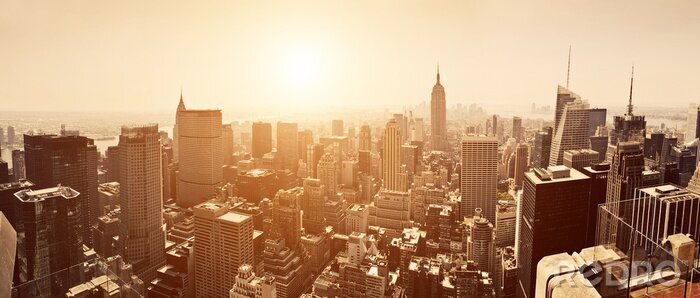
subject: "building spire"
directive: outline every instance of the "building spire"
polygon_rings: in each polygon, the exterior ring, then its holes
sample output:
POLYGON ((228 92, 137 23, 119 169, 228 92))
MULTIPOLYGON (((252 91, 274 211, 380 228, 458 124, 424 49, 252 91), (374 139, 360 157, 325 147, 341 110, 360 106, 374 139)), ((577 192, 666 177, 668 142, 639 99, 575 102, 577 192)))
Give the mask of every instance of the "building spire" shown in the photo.
POLYGON ((568 57, 567 68, 567 73, 566 88, 569 89, 570 70, 571 54, 571 44, 569 47, 568 57))
POLYGON ((437 84, 440 84, 440 80, 439 65, 439 61, 437 64, 437 84))
POLYGON ((630 86, 629 103, 627 107, 628 109, 628 115, 633 115, 633 106, 632 102, 633 92, 633 88, 634 70, 634 66, 632 66, 631 79, 630 86))
POLYGON ((181 86, 180 94, 180 98, 178 106, 177 111, 182 111, 186 110, 185 104, 184 103, 182 87, 181 86))

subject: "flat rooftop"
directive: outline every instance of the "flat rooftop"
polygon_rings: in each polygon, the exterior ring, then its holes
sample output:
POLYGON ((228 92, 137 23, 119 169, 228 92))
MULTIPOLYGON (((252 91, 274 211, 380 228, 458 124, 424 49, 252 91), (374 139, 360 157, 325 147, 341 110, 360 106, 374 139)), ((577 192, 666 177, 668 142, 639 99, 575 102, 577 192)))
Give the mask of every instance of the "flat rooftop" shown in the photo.
POLYGON ((219 219, 231 222, 237 223, 241 223, 249 219, 251 217, 250 216, 238 213, 233 212, 229 212, 220 216, 219 215, 219 219))

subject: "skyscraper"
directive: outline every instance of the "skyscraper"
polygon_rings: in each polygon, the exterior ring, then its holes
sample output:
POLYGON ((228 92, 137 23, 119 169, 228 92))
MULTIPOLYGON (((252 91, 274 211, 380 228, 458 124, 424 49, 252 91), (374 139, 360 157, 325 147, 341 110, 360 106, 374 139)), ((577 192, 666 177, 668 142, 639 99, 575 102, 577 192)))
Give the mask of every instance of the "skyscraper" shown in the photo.
POLYGON ((309 145, 313 144, 313 134, 312 130, 308 129, 301 131, 298 132, 298 151, 300 158, 301 159, 306 163, 308 163, 308 159, 307 148, 309 145))
POLYGON ((634 68, 632 68, 632 74, 630 86, 629 102, 627 108, 627 113, 621 116, 615 116, 613 120, 613 128, 610 132, 609 136, 609 147, 607 159, 609 161, 614 148, 610 148, 610 146, 614 146, 621 142, 637 142, 638 145, 643 146, 646 135, 646 122, 644 116, 634 115, 633 110, 632 97, 634 68))
POLYGON ((564 152, 563 165, 568 167, 579 171, 583 171, 583 168, 591 166, 594 163, 598 161, 598 152, 588 149, 581 149, 579 150, 568 150, 564 152))
POLYGON ((215 192, 215 188, 220 186, 223 181, 222 132, 222 115, 220 110, 185 110, 178 112, 179 164, 177 204, 183 207, 191 207, 205 201, 215 192))
MULTIPOLYGON (((635 189, 643 186, 644 157, 641 146, 636 142, 621 142, 616 145, 609 146, 609 154, 611 157, 611 166, 608 174, 606 198, 606 203, 610 209, 611 214, 624 218, 629 214, 625 214, 625 210, 618 210, 619 202, 633 198, 635 189)), ((616 230, 614 225, 609 227, 613 230, 600 231, 605 239, 615 239, 616 230)))
POLYGON ((94 206, 98 201, 97 194, 97 181, 91 182, 90 178, 96 176, 96 163, 92 163, 89 159, 95 157, 87 151, 96 150, 95 146, 91 146, 92 140, 82 136, 32 135, 24 135, 24 141, 25 171, 27 179, 35 183, 37 188, 45 188, 54 187, 59 184, 70 187, 81 194, 79 198, 81 211, 81 226, 84 243, 91 245, 91 237, 90 226, 97 217, 91 214, 94 206), (90 190, 91 184, 95 187, 94 191, 90 190))
POLYGON ((440 80, 439 67, 438 67, 436 84, 434 86, 431 95, 431 141, 433 150, 437 150, 444 151, 448 149, 447 137, 446 114, 446 99, 444 87, 441 85, 440 80))
POLYGON ((471 223, 471 236, 469 240, 470 249, 472 260, 476 262, 476 265, 479 270, 487 272, 493 272, 493 261, 495 253, 494 248, 494 229, 493 224, 483 217, 481 213, 481 209, 477 208, 474 212, 475 214, 471 223))
POLYGON ((585 149, 589 147, 589 116, 588 103, 578 98, 567 103, 563 110, 562 115, 556 128, 552 141, 551 151, 549 165, 561 165, 563 162, 563 152, 567 150, 581 149, 585 149))
POLYGON ((589 136, 594 136, 599 126, 606 126, 607 109, 601 108, 593 108, 589 110, 589 136))
POLYGON ((587 230, 587 212, 590 183, 590 178, 579 172, 564 166, 552 166, 547 169, 537 168, 527 173, 523 188, 521 217, 519 221, 518 250, 518 278, 520 297, 534 297, 535 283, 537 264, 543 257, 556 253, 577 251, 584 248, 587 230))
POLYGON ((179 161, 179 136, 178 125, 180 121, 179 119, 180 113, 186 110, 182 94, 182 88, 180 94, 180 99, 176 110, 176 114, 175 123, 173 129, 173 159, 177 161, 178 159, 179 161))
MULTIPOLYGON (((150 281, 156 277, 156 270, 165 263, 165 235, 163 227, 162 208, 162 163, 160 137, 157 123, 140 126, 126 126, 122 127, 119 139, 120 177, 120 194, 119 199, 121 211, 120 220, 120 252, 126 261, 133 265, 134 272, 141 280, 150 281)), ((186 151, 182 151, 183 157, 186 151)))
POLYGON ((298 127, 297 123, 277 122, 277 141, 276 145, 277 151, 277 157, 280 161, 282 169, 287 169, 296 172, 298 165, 299 158, 298 145, 298 127))
POLYGON ((359 137, 359 150, 362 151, 371 151, 371 130, 369 125, 364 123, 361 127, 359 137))
POLYGON ((484 217, 491 222, 495 222, 497 183, 498 143, 495 137, 489 136, 482 136, 470 135, 463 138, 461 144, 461 167, 460 184, 461 206, 461 218, 469 217, 473 217, 476 208, 481 208, 484 217))
POLYGON ((545 127, 543 130, 539 131, 535 134, 534 144, 532 158, 532 167, 547 167, 549 164, 550 155, 551 151, 551 147, 553 132, 553 127, 545 127))
POLYGON ((13 224, 18 231, 17 262, 19 277, 15 279, 16 285, 35 279, 36 286, 27 287, 31 293, 23 293, 29 297, 54 297, 64 295, 74 282, 78 280, 80 272, 69 268, 84 261, 83 246, 82 221, 80 193, 69 187, 60 186, 33 190, 27 189, 19 191, 15 195, 17 200, 15 204, 17 213, 13 224))
POLYGON ((337 195, 338 187, 338 168, 336 164, 336 161, 333 155, 329 153, 325 153, 321 158, 318 163, 317 168, 318 173, 317 174, 321 184, 325 187, 325 191, 324 195, 333 198, 337 195))
POLYGON ((388 121, 385 128, 383 147, 382 165, 383 173, 383 185, 386 190, 403 192, 407 191, 407 183, 405 171, 402 171, 401 158, 401 149, 402 141, 401 132, 398 126, 397 120, 393 118, 388 121))
POLYGON ((578 99, 579 100, 581 99, 580 96, 570 91, 568 87, 558 86, 557 91, 557 95, 555 111, 554 135, 556 135, 558 129, 566 107, 569 103, 573 102, 578 99))
POLYGON ((523 141, 523 135, 522 118, 520 117, 513 117, 512 133, 512 137, 515 138, 517 143, 519 143, 523 141))
POLYGON ((342 119, 335 119, 337 120, 332 120, 332 136, 343 136, 344 134, 344 124, 342 119))
POLYGON ((233 152, 234 133, 231 124, 223 124, 222 127, 222 162, 226 165, 230 165, 231 163, 233 152))
POLYGON ((18 181, 26 178, 25 161, 24 151, 16 149, 12 151, 13 177, 14 181, 18 181))
POLYGON ((272 127, 270 123, 258 122, 252 123, 252 147, 251 151, 254 158, 262 158, 263 155, 272 151, 272 127))
POLYGON ((523 180, 524 178, 524 174, 527 170, 529 166, 529 146, 525 143, 521 143, 516 146, 514 156, 515 154, 515 169, 514 178, 516 187, 522 187, 523 180))
POLYGON ((253 265, 253 218, 248 215, 231 212, 226 204, 211 202, 205 202, 194 207, 194 229, 195 233, 194 252, 196 297, 226 297, 235 281, 235 274, 239 267, 245 264, 253 265))
POLYGON ((8 126, 7 129, 7 142, 10 147, 14 146, 15 141, 15 128, 12 126, 8 126))

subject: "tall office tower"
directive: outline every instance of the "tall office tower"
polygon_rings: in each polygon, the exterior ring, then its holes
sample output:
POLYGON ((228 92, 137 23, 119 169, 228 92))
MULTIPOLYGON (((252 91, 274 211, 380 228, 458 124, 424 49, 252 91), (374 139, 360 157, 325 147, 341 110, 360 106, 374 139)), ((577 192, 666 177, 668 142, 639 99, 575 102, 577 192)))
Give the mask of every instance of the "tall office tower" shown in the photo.
POLYGON ((310 145, 314 143, 313 140, 313 134, 311 130, 307 129, 306 130, 300 131, 298 133, 298 151, 301 159, 302 159, 304 163, 308 163, 308 159, 307 148, 310 145))
POLYGON ((535 135, 531 159, 532 165, 534 167, 545 167, 549 165, 550 154, 551 150, 551 144, 553 132, 553 127, 546 127, 542 130, 537 132, 535 135))
POLYGON ((7 140, 8 144, 10 147, 14 146, 15 140, 15 128, 12 126, 8 126, 7 129, 7 140))
POLYGON ((700 107, 695 103, 691 103, 688 109, 686 126, 685 135, 685 140, 690 141, 696 138, 700 137, 700 117, 698 117, 700 114, 700 107))
POLYGON ((607 109, 601 108, 593 108, 589 110, 589 136, 594 136, 599 126, 606 126, 607 109))
POLYGON ((281 162, 282 168, 296 172, 299 158, 298 145, 298 127, 297 123, 293 123, 277 122, 277 141, 276 145, 277 151, 277 155, 281 162))
POLYGON ((308 272, 307 262, 311 258, 301 242, 301 216, 300 201, 303 194, 303 189, 298 187, 288 190, 280 190, 273 200, 272 215, 272 225, 269 237, 266 241, 264 255, 265 272, 272 275, 277 283, 277 295, 282 298, 291 297, 299 297, 307 284, 311 283, 311 276, 308 272))
MULTIPOLYGON (((563 116, 567 105, 577 100, 581 100, 580 96, 567 89, 568 87, 558 86, 557 91, 557 95, 555 111, 555 116, 554 131, 553 135, 556 135, 560 125, 561 119, 563 116)), ((588 129, 588 123, 585 128, 588 129)))
POLYGON ((226 297, 235 281, 235 276, 232 272, 236 272, 240 266, 246 264, 253 264, 253 220, 251 216, 229 211, 228 205, 209 201, 193 207, 195 236, 194 247, 194 253, 196 297, 226 297))
POLYGON ((25 160, 24 151, 18 149, 12 150, 13 177, 14 181, 18 181, 26 178, 25 160))
POLYGON ((332 136, 344 136, 344 124, 342 119, 334 119, 336 120, 332 120, 332 136))
POLYGON ((478 207, 474 213, 473 221, 470 223, 471 227, 471 235, 469 242, 471 256, 471 260, 475 261, 478 269, 487 272, 493 272, 493 259, 495 254, 494 247, 494 229, 493 224, 486 219, 481 215, 481 211, 478 207))
MULTIPOLYGON (((639 146, 643 146, 646 135, 646 125, 645 116, 633 115, 632 95, 634 67, 632 73, 630 88, 629 102, 627 108, 627 113, 621 116, 615 116, 613 120, 613 128, 610 132, 609 150, 614 150, 614 148, 610 148, 610 146, 614 146, 621 142, 637 142, 639 146)), ((608 152, 608 158, 611 157, 612 152, 608 152)))
POLYGON ((395 120, 396 120, 399 130, 401 134, 401 139, 402 143, 406 142, 408 135, 409 137, 408 125, 406 117, 404 114, 396 113, 392 115, 395 120))
MULTIPOLYGON (((132 264, 136 275, 143 281, 150 281, 155 278, 157 269, 165 263, 164 251, 165 247, 165 234, 163 229, 162 206, 162 186, 161 167, 162 157, 157 123, 140 126, 123 126, 119 137, 120 177, 120 194, 119 199, 121 211, 120 220, 120 252, 126 261, 132 264)), ((182 151, 183 157, 188 153, 182 151)))
POLYGON ((300 204, 303 211, 303 227, 307 233, 312 234, 320 233, 327 226, 322 210, 325 202, 326 188, 324 184, 319 179, 307 178, 303 180, 303 196, 300 204))
MULTIPOLYGON (((25 171, 27 179, 35 183, 37 188, 55 187, 59 184, 70 187, 81 194, 79 198, 81 209, 81 229, 83 233, 83 242, 91 246, 91 238, 90 225, 97 218, 91 214, 91 204, 98 201, 96 194, 97 189, 93 192, 90 188, 93 184, 90 180, 95 175, 90 175, 93 171, 96 175, 97 168, 89 168, 94 164, 89 161, 88 151, 95 149, 88 146, 93 140, 80 136, 33 135, 25 135, 24 139, 25 171)), ((96 180, 93 185, 98 188, 96 180)))
POLYGON ((186 111, 186 109, 183 98, 182 94, 182 90, 180 90, 180 98, 176 112, 175 123, 173 129, 173 158, 175 161, 179 160, 179 125, 180 119, 179 119, 181 112, 186 111))
POLYGON ((321 144, 312 144, 307 146, 306 152, 307 158, 307 175, 312 178, 318 178, 318 164, 322 157, 325 153, 325 147, 321 144))
POLYGON ((481 208, 483 216, 491 222, 495 222, 495 216, 497 185, 498 143, 495 137, 489 136, 478 136, 470 135, 463 138, 461 144, 461 167, 460 184, 461 206, 461 218, 465 218, 473 217, 476 208, 481 208))
POLYGON ((5 183, 12 182, 9 180, 13 180, 9 177, 9 172, 8 163, 6 162, 0 157, 0 183, 5 183))
POLYGON ((359 137, 359 150, 362 151, 371 151, 371 130, 369 125, 364 123, 361 127, 359 137))
POLYGON ((444 87, 441 85, 440 80, 439 68, 438 67, 437 76, 437 80, 432 90, 431 97, 431 141, 433 150, 443 151, 448 150, 446 118, 446 99, 444 87))
POLYGON ((516 209, 517 207, 515 203, 509 203, 505 204, 499 204, 497 208, 495 227, 495 246, 502 248, 510 246, 514 246, 515 242, 516 218, 516 209))
POLYGON ((492 117, 492 134, 493 136, 497 136, 498 132, 498 117, 495 113, 492 117))
POLYGON ((425 128, 424 119, 422 118, 415 118, 414 121, 414 128, 412 132, 411 139, 411 141, 418 141, 423 142, 425 137, 425 128))
POLYGON ((222 132, 221 136, 222 144, 222 163, 225 165, 231 165, 233 156, 234 140, 234 135, 233 130, 231 124, 223 124, 222 127, 222 132))
MULTIPOLYGON (((609 155, 611 155, 611 164, 608 176, 606 198, 606 204, 608 204, 611 214, 626 219, 629 215, 627 210, 619 210, 619 202, 633 198, 635 189, 643 186, 644 181, 644 158, 641 146, 636 142, 621 142, 616 145, 609 146, 609 155)), ((605 225, 610 228, 599 232, 605 239, 616 239, 617 230, 615 225, 605 225)))
POLYGON ((11 297, 12 291, 12 272, 13 274, 16 258, 17 233, 8 219, 2 211, 0 211, 0 254, 4 260, 0 265, 0 297, 11 297))
POLYGON ((550 166, 547 170, 540 168, 535 168, 533 172, 528 172, 524 183, 522 201, 522 214, 519 222, 518 253, 518 278, 520 297, 534 297, 535 283, 538 262, 544 257, 552 254, 564 252, 574 252, 584 248, 587 229, 587 212, 589 196, 590 178, 576 170, 563 166, 550 166))
POLYGON ((386 190, 391 191, 403 192, 407 191, 407 178, 405 173, 402 169, 401 162, 401 147, 402 141, 401 132, 395 119, 391 118, 387 123, 384 131, 383 154, 382 158, 383 180, 383 185, 386 190))
POLYGON ((666 140, 666 135, 662 132, 653 132, 645 138, 644 147, 644 154, 645 158, 656 160, 660 160, 661 158, 662 149, 664 145, 664 141, 666 140))
POLYGON ((579 150, 568 150, 564 152, 563 166, 564 165, 568 167, 579 171, 583 171, 583 168, 591 166, 593 163, 597 163, 599 155, 598 152, 588 149, 581 149, 579 150))
POLYGON ((514 156, 515 154, 515 171, 514 176, 515 184, 518 188, 522 187, 524 177, 524 173, 528 170, 529 164, 529 146, 525 143, 521 143, 516 146, 514 156))
POLYGON ((589 130, 589 116, 588 103, 577 98, 573 101, 568 103, 565 107, 559 122, 559 127, 555 127, 555 132, 552 139, 551 151, 549 165, 561 165, 563 162, 563 152, 567 150, 581 149, 585 149, 589 147, 589 130))
POLYGON ((368 175, 371 175, 371 155, 370 151, 369 151, 362 150, 358 152, 358 170, 362 173, 364 173, 368 175))
POLYGON ((589 149, 598 152, 598 162, 602 162, 606 159, 606 155, 608 148, 608 144, 609 138, 607 135, 607 130, 604 129, 604 127, 598 127, 600 128, 596 131, 596 135, 589 137, 589 149))
POLYGON ((338 187, 338 168, 336 164, 336 161, 333 155, 329 153, 325 153, 321 158, 318 163, 317 170, 317 175, 319 180, 321 184, 325 186, 325 191, 324 195, 333 198, 337 195, 338 187))
POLYGON ((513 117, 512 126, 512 137, 519 143, 523 141, 523 135, 522 118, 520 117, 513 117))
POLYGON ((120 181, 119 176, 119 165, 120 161, 119 156, 119 146, 109 146, 105 152, 106 161, 105 166, 107 170, 107 175, 106 182, 113 182, 120 181))
POLYGON ((178 112, 179 162, 179 169, 177 191, 177 204, 182 207, 188 208, 203 202, 207 200, 223 182, 222 133, 222 117, 221 110, 186 110, 178 112))
POLYGON ((271 123, 257 122, 252 124, 252 157, 257 158, 261 158, 267 153, 272 152, 272 128, 271 123))
POLYGON ((276 289, 276 283, 274 277, 265 275, 261 276, 263 277, 256 276, 252 266, 248 264, 239 266, 238 274, 235 278, 235 283, 229 293, 229 298, 277 298, 276 289))
POLYGON ((0 127, 0 148, 4 146, 5 141, 4 128, 0 127))
POLYGON ((35 190, 25 189, 15 193, 15 206, 17 213, 13 224, 18 233, 17 252, 17 268, 15 279, 17 285, 34 279, 37 287, 28 287, 30 292, 27 297, 52 297, 64 295, 73 282, 78 281, 80 270, 67 269, 84 261, 83 247, 82 222, 80 193, 69 187, 60 186, 35 190))
POLYGON ((598 163, 583 168, 581 172, 591 178, 590 195, 590 200, 588 203, 588 217, 587 222, 588 232, 586 236, 586 241, 585 246, 588 247, 596 245, 596 228, 598 220, 598 206, 606 202, 606 196, 608 179, 610 168, 610 163, 598 163))

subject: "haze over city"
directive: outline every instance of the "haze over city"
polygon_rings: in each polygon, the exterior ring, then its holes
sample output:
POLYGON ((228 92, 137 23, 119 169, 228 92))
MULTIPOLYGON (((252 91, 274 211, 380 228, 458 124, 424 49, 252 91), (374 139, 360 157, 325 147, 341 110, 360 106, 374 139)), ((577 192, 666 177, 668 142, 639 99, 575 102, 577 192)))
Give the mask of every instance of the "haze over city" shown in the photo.
POLYGON ((475 103, 499 106, 521 103, 549 103, 556 85, 565 83, 568 46, 572 45, 571 86, 594 106, 624 106, 630 67, 637 65, 636 103, 641 106, 687 106, 688 101, 700 101, 700 78, 695 74, 700 65, 696 57, 700 49, 700 4, 696 1, 674 1, 672 6, 653 1, 409 1, 255 1, 131 1, 106 2, 72 1, 3 1, 0 16, 0 65, 0 94, 4 110, 97 111, 168 111, 182 87, 192 106, 202 108, 219 107, 232 115, 273 113, 328 108, 397 108, 425 101, 436 66, 439 62, 450 103, 475 103))

